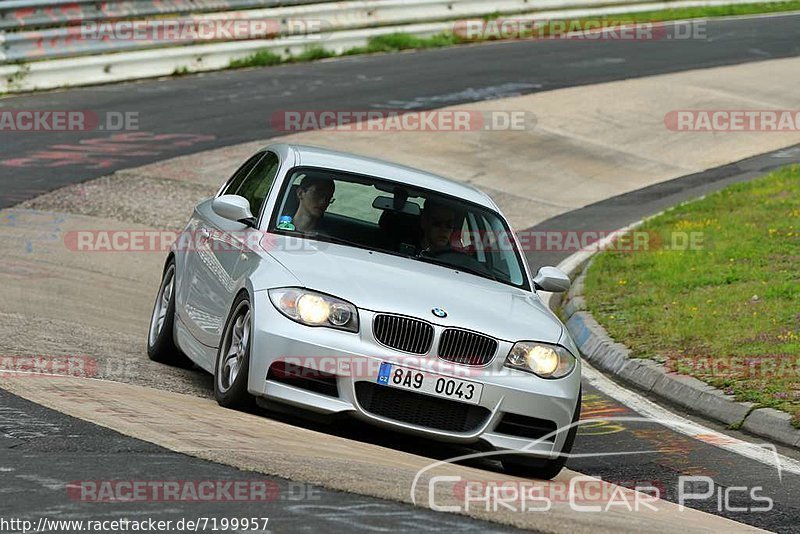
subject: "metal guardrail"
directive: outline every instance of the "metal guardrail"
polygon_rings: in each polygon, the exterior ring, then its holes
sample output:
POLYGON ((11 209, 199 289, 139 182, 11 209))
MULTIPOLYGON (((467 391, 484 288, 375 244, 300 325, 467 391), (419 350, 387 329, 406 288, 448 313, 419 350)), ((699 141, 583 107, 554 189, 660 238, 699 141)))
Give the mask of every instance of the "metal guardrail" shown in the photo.
MULTIPOLYGON (((444 21, 485 16, 499 10, 508 13, 537 10, 636 4, 642 0, 537 0, 534 9, 527 0, 373 0, 354 0, 334 3, 330 0, 317 0, 312 5, 298 1, 289 6, 277 6, 288 2, 256 0, 176 0, 170 4, 149 0, 139 3, 180 11, 191 4, 209 10, 213 5, 242 7, 246 4, 269 5, 263 9, 215 12, 188 16, 119 21, 109 17, 95 21, 84 19, 78 24, 38 30, 0 33, 0 64, 23 62, 190 45, 249 40, 268 40, 280 37, 316 35, 320 46, 332 32, 392 25, 444 21), (261 31, 256 33, 239 32, 235 35, 225 31, 225 24, 245 20, 244 30, 255 30, 259 22, 261 31), (210 28, 211 32, 191 31, 197 29, 210 28), (130 37, 120 37, 120 32, 124 32, 130 37), (174 31, 167 31, 167 25, 174 31)), ((17 4, 39 2, 43 0, 14 0, 17 4)), ((131 4, 131 2, 108 2, 107 5, 131 4)))
POLYGON ((0 2, 0 31, 12 31, 30 28, 42 28, 75 24, 85 21, 126 19, 147 17, 171 14, 175 15, 267 7, 285 6, 331 2, 336 0, 152 0, 6 0, 0 2))
MULTIPOLYGON (((342 2, 314 4, 261 10, 263 16, 277 20, 293 9, 299 17, 314 17, 331 21, 331 31, 322 41, 319 34, 309 34, 286 37, 196 44, 184 46, 168 46, 147 50, 121 51, 117 53, 87 55, 18 64, 0 65, 0 92, 18 92, 133 80, 181 73, 211 71, 229 67, 232 61, 246 58, 257 52, 268 51, 284 58, 303 53, 313 46, 322 46, 332 53, 342 53, 354 47, 366 46, 371 39, 400 32, 420 37, 427 37, 458 29, 456 21, 470 20, 479 24, 482 17, 499 11, 518 21, 541 21, 603 17, 623 19, 629 14, 655 11, 673 8, 723 6, 748 3, 754 0, 626 0, 616 5, 608 5, 609 0, 536 0, 535 8, 523 0, 382 0, 352 0, 342 2), (443 9, 448 11, 447 17, 442 16, 443 9)), ((231 11, 227 15, 251 19, 259 13, 255 11, 231 11)), ((217 17, 223 14, 196 15, 196 17, 217 17)), ((762 0, 769 2, 778 2, 783 0, 762 0)))
MULTIPOLYGON (((456 0, 125 0, 0 0, 0 65, 162 48, 242 41, 268 41, 280 37, 316 36, 318 46, 333 32, 405 24, 438 22, 480 17, 495 13, 528 13, 554 9, 598 8, 636 5, 650 0, 456 0), (224 25, 234 20, 246 20, 254 29, 258 21, 264 23, 260 32, 225 32, 224 25), (120 31, 127 23, 130 37, 120 36, 120 31), (303 27, 302 22, 313 21, 320 23, 315 27, 303 27), (216 32, 190 31, 215 26, 216 32), (2 31, 3 24, 16 31, 2 31)), ((730 0, 722 3, 740 3, 753 0, 730 0)))

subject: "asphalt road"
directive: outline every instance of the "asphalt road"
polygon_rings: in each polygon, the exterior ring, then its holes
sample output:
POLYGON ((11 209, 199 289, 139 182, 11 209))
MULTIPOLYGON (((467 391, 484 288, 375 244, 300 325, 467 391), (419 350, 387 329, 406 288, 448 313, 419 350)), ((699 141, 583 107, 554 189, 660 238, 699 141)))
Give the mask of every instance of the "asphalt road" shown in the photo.
MULTIPOLYGON (((205 517, 270 517, 269 527, 277 532, 350 531, 417 532, 423 530, 445 531, 505 531, 504 527, 446 514, 439 514, 396 503, 327 490, 245 472, 176 453, 49 410, 0 390, 0 494, 0 517, 70 519, 153 519, 172 520, 205 517), (277 497, 269 502, 163 503, 92 503, 69 497, 67 484, 94 480, 141 480, 145 481, 204 480, 265 480, 277 487, 277 497)), ((710 477, 722 492, 706 499, 687 502, 687 506, 777 532, 800 532, 800 476, 787 473, 679 434, 657 424, 643 421, 621 423, 599 420, 580 429, 573 453, 580 456, 569 460, 566 467, 627 487, 650 486, 658 488, 663 498, 677 503, 682 477, 710 477), (773 500, 769 512, 750 511, 764 505, 749 493, 756 487, 756 496, 773 500), (722 496, 727 488, 747 488, 722 496)), ((698 196, 739 181, 750 180, 782 165, 800 162, 800 145, 621 195, 541 223, 533 230, 590 228, 600 221, 609 228, 621 227, 678 202, 698 196)), ((291 424, 437 459, 455 457, 470 452, 460 447, 434 443, 342 421, 332 426, 275 413, 264 414, 291 424)), ((583 417, 633 417, 636 413, 584 382, 583 417)), ((532 264, 559 263, 568 253, 554 253, 549 257, 529 256, 532 264)), ((502 473, 499 463, 489 460, 476 460, 472 466, 502 473)), ((684 482, 684 490, 702 492, 705 488, 684 482)), ((716 430, 725 431, 716 425, 705 423, 716 430)))
POLYGON ((112 171, 211 148, 277 136, 271 122, 272 114, 284 110, 364 110, 373 108, 424 109, 622 79, 800 55, 800 15, 707 22, 698 38, 639 41, 602 40, 582 41, 546 40, 488 44, 412 53, 354 57, 321 62, 242 71, 219 72, 166 80, 155 80, 0 99, 0 110, 85 110, 96 114, 105 125, 106 113, 136 113, 138 131, 114 132, 96 130, 77 132, 0 132, 0 209, 64 185, 104 175, 112 171))
MULTIPOLYGON (((508 532, 514 529, 457 515, 439 513, 409 505, 335 491, 244 471, 176 453, 40 406, 0 390, 0 519, 28 520, 37 526, 41 518, 56 521, 152 520, 157 521, 202 521, 200 531, 213 531, 210 519, 257 518, 258 529, 246 528, 240 532, 297 532, 301 533, 378 531, 415 533, 425 531, 454 532, 508 532), (220 501, 164 501, 102 502, 103 486, 94 486, 92 481, 137 481, 149 483, 188 481, 197 485, 204 481, 219 482, 220 501), (234 484, 242 484, 254 500, 239 500, 234 484), (263 518, 268 518, 267 528, 263 529, 263 518), (223 484, 231 481, 231 486, 225 491, 223 484)), ((53 532, 80 532, 73 523, 72 527, 52 528, 53 532)), ((23 530, 4 527, 0 522, 0 532, 23 530)), ((186 528, 175 531, 193 531, 186 528)))
MULTIPOLYGON (((709 23, 706 40, 634 43, 613 41, 585 43, 551 41, 508 43, 398 55, 350 58, 336 61, 84 89, 0 100, 1 107, 19 109, 83 109, 139 113, 139 134, 117 139, 109 132, 0 134, 0 206, 7 206, 66 184, 93 178, 109 172, 182 154, 277 135, 270 127, 270 114, 281 109, 367 109, 374 107, 421 109, 612 80, 800 54, 800 16, 709 23)), ((102 514, 161 514, 165 517, 186 517, 188 513, 231 517, 235 506, 152 504, 152 510, 126 505, 95 507, 65 499, 63 480, 108 479, 216 479, 247 478, 253 475, 179 455, 75 420, 0 392, 0 408, 8 415, 0 421, 0 446, 4 451, 0 474, 3 481, 0 515, 38 517, 44 510, 80 518, 102 514), (24 434, 29 420, 46 429, 24 434)), ((603 424, 582 431, 576 443, 576 453, 657 451, 633 457, 588 457, 570 460, 568 467, 623 484, 650 482, 664 488, 668 499, 675 501, 680 476, 712 476, 720 486, 760 487, 775 502, 769 514, 730 509, 757 505, 737 491, 727 504, 713 498, 690 506, 772 530, 800 532, 800 479, 785 472, 780 480, 774 468, 745 459, 649 423, 603 424)), ((776 166, 800 161, 800 148, 791 149, 635 191, 546 221, 534 229, 618 228, 684 199, 693 197, 735 181, 750 179, 776 166)), ((486 524, 424 512, 399 505, 351 495, 321 491, 323 507, 303 509, 302 521, 285 502, 264 506, 276 527, 341 530, 378 524, 384 528, 426 527, 449 531, 473 528, 487 529, 486 524), (324 506, 335 506, 352 513, 354 521, 326 513, 324 506)), ((438 458, 455 456, 458 450, 342 425, 326 431, 438 458)), ((632 415, 627 408, 586 385, 584 411, 605 414, 632 415)), ((533 266, 558 263, 564 254, 529 257, 533 266)), ((480 467, 498 469, 489 463, 480 467)))

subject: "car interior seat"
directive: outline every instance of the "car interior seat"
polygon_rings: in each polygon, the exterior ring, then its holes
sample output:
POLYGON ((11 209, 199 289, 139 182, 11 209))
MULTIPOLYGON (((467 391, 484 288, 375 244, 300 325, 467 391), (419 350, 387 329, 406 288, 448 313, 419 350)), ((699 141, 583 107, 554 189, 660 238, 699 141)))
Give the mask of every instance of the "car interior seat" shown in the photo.
POLYGON ((379 220, 379 226, 385 237, 384 245, 388 250, 400 251, 402 245, 409 252, 413 246, 414 253, 418 252, 419 245, 422 239, 422 230, 420 226, 420 216, 388 210, 383 212, 379 220))

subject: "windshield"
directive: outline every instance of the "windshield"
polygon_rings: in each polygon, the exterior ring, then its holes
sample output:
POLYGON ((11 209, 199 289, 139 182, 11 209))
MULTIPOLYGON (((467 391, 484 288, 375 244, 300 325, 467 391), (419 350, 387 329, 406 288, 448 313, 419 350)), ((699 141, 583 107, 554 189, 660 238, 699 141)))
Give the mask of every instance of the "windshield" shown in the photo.
POLYGON ((456 198, 375 178, 316 168, 299 168, 291 171, 270 224, 270 230, 307 239, 324 241, 407 257, 412 260, 439 265, 529 290, 523 265, 506 222, 493 210, 456 198))

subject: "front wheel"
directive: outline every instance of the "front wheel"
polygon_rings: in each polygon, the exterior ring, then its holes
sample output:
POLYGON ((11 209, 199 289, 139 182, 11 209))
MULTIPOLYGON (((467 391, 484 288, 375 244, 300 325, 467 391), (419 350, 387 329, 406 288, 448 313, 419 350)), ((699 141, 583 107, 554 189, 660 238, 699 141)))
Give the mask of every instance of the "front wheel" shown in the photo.
POLYGON ((512 455, 507 459, 501 460, 505 472, 509 474, 526 478, 535 478, 545 480, 549 480, 555 478, 563 468, 573 447, 578 427, 577 423, 580 417, 582 396, 582 390, 580 390, 578 396, 576 408, 572 420, 572 425, 568 431, 567 436, 559 457, 551 460, 522 458, 518 455, 512 455))
POLYGON ((191 365, 188 359, 183 355, 175 344, 173 334, 175 315, 175 304, 176 272, 174 259, 170 259, 166 266, 155 302, 148 333, 148 356, 151 360, 168 365, 187 367, 191 365))
POLYGON ((223 332, 216 360, 214 376, 214 392, 217 402, 223 407, 235 409, 242 409, 252 406, 254 398, 247 392, 252 332, 252 310, 249 297, 246 293, 242 293, 235 300, 223 332))

